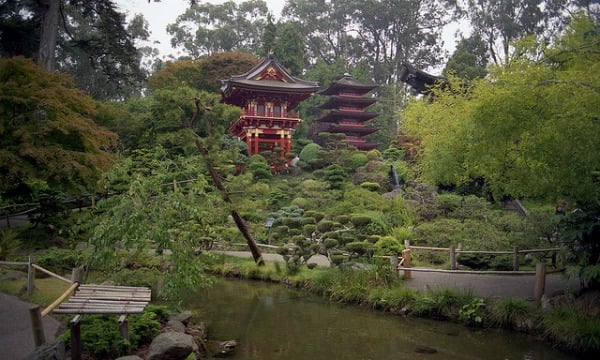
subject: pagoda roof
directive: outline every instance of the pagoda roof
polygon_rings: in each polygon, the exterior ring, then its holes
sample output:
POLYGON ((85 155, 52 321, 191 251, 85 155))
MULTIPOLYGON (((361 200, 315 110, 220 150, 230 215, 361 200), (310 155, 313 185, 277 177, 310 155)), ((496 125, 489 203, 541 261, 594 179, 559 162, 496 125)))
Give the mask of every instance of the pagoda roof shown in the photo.
POLYGON ((221 80, 221 92, 226 103, 234 103, 237 101, 227 101, 228 98, 235 97, 240 91, 265 92, 270 92, 305 95, 307 97, 316 92, 319 88, 318 83, 310 81, 303 80, 293 76, 273 57, 269 56, 244 74, 231 76, 229 79, 221 80))
POLYGON ((343 90, 364 94, 378 87, 378 84, 360 82, 354 79, 351 75, 346 73, 341 79, 333 81, 329 87, 325 89, 319 91, 318 94, 325 95, 337 95, 343 90))
POLYGON ((357 97, 338 95, 334 95, 329 98, 329 100, 323 104, 318 107, 324 109, 332 109, 341 106, 357 106, 363 108, 365 108, 377 102, 376 98, 361 97, 357 97))
POLYGON ((379 115, 373 112, 353 111, 348 110, 344 110, 332 109, 329 113, 315 121, 330 122, 336 122, 341 119, 352 119, 363 122, 371 119, 379 115))
POLYGON ((447 81, 446 77, 432 75, 420 70, 413 66, 407 63, 402 63, 402 69, 400 73, 399 79, 409 85, 415 90, 421 94, 428 94, 432 86, 433 86, 437 83, 446 83, 447 81))

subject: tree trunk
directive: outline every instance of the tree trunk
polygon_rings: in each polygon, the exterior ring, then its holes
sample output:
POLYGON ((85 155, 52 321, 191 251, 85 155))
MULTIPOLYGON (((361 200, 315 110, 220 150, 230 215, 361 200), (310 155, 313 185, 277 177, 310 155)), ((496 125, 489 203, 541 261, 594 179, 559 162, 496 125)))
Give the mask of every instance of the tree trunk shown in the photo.
MULTIPOLYGON (((237 210, 231 208, 230 213, 236 225, 246 240, 254 260, 256 264, 261 266, 265 264, 260 251, 253 236, 237 210)), ((198 137, 196 137, 195 144, 200 154, 204 157, 207 168, 215 186, 222 194, 223 200, 231 205, 232 201, 227 191, 211 161, 209 155, 209 149, 201 143, 198 137)), ((190 121, 186 126, 197 136, 193 130, 193 126, 201 112, 201 103, 200 99, 196 98, 195 101, 196 110, 190 121)), ((207 124, 207 133, 212 137, 212 132, 210 124, 207 124)))
POLYGON ((55 53, 57 38, 59 15, 60 0, 39 0, 41 17, 40 43, 39 44, 37 60, 38 64, 48 71, 54 71, 55 65, 55 53))

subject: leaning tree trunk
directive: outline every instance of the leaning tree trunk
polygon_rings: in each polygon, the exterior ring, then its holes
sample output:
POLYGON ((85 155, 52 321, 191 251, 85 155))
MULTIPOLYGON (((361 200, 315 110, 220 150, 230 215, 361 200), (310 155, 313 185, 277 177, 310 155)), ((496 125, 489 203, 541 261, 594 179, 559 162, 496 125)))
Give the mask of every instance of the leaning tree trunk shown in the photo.
MULTIPOLYGON (((213 183, 222 194, 223 200, 232 205, 232 201, 229 196, 228 192, 210 159, 209 153, 209 149, 201 143, 199 138, 196 136, 195 144, 199 152, 203 157, 213 183)), ((261 266, 265 264, 260 251, 253 236, 239 213, 236 209, 231 209, 230 213, 236 225, 246 240, 253 257, 255 263, 261 266)), ((195 99, 196 111, 188 125, 187 123, 188 128, 193 131, 193 126, 200 112, 200 99, 195 99)), ((208 132, 209 136, 212 136, 211 132, 209 127, 208 132)))
POLYGON ((57 38, 59 15, 60 0, 39 0, 41 17, 41 22, 40 39, 37 58, 38 64, 48 71, 53 71, 55 67, 55 51, 57 38))

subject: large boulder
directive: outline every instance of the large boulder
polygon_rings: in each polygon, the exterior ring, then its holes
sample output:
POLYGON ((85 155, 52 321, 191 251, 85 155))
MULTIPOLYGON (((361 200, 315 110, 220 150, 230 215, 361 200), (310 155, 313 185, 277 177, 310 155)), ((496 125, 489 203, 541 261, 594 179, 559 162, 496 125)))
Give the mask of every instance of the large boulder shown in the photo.
POLYGON ((147 360, 185 360, 189 354, 192 353, 194 346, 194 341, 192 336, 183 333, 175 332, 166 332, 160 334, 153 339, 148 351, 147 360))

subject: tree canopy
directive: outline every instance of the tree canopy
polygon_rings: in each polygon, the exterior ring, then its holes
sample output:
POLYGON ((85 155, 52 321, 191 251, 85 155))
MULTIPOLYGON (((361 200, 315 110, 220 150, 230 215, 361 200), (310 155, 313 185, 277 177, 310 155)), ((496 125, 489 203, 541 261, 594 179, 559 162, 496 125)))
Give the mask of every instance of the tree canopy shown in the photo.
POLYGON ((530 54, 503 67, 493 67, 489 78, 476 81, 467 87, 460 80, 434 91, 434 102, 414 101, 405 113, 403 129, 409 134, 417 135, 422 141, 422 176, 436 183, 447 184, 462 184, 482 177, 497 200, 505 196, 571 200, 580 204, 598 198, 598 179, 596 174, 600 168, 600 148, 599 97, 600 31, 588 17, 575 17, 566 31, 554 45, 546 46, 543 41, 524 41, 519 45, 522 52, 530 54), (533 58, 536 54, 543 54, 539 59, 533 58))
POLYGON ((29 200, 28 195, 36 191, 49 189, 76 192, 82 192, 93 189, 100 175, 112 163, 112 157, 108 151, 111 145, 118 138, 115 134, 96 124, 93 120, 104 110, 92 98, 75 88, 72 79, 67 76, 46 72, 31 61, 21 57, 0 60, 0 196, 4 198, 11 197, 29 200))

